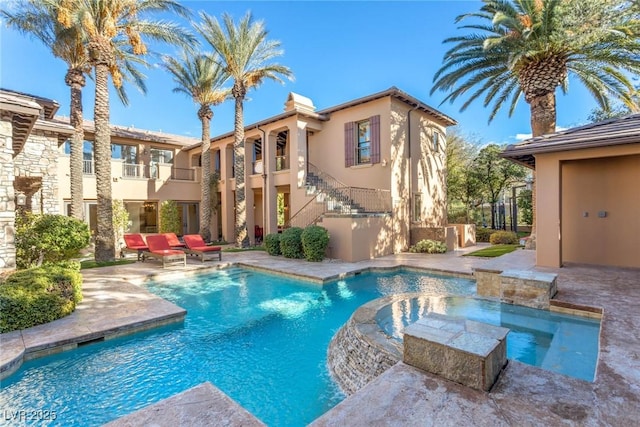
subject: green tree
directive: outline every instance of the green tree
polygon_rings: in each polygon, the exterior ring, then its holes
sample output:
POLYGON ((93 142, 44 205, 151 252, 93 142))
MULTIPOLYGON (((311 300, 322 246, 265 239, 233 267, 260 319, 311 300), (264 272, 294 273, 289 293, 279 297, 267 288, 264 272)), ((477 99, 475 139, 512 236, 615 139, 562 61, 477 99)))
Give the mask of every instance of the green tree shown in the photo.
POLYGON ((478 151, 478 147, 477 143, 472 142, 456 128, 447 130, 446 143, 447 197, 449 215, 453 220, 458 221, 460 216, 459 211, 460 205, 464 211, 464 219, 465 223, 470 223, 471 211, 482 202, 482 193, 480 184, 473 172, 472 166, 474 159, 477 155, 478 151))
POLYGON ((167 200, 162 202, 160 210, 160 233, 169 233, 182 234, 182 229, 179 212, 178 204, 173 200, 167 200))
POLYGON ((66 28, 58 22, 58 2, 48 2, 40 0, 27 0, 14 3, 14 10, 2 10, 2 14, 9 26, 14 28, 41 41, 45 46, 49 48, 54 56, 64 61, 68 66, 64 82, 70 87, 70 123, 75 130, 70 142, 70 179, 71 201, 70 210, 71 216, 79 220, 83 220, 83 144, 84 138, 82 96, 82 90, 86 83, 85 74, 90 73, 89 60, 82 35, 75 27, 66 28))
POLYGON ((245 180, 244 126, 243 103, 248 90, 259 85, 266 79, 282 82, 281 77, 292 78, 292 72, 285 66, 270 61, 283 54, 279 41, 267 39, 268 33, 262 21, 254 22, 250 13, 246 14, 236 26, 230 15, 226 14, 222 16, 223 26, 216 19, 201 11, 200 16, 203 22, 195 25, 197 30, 213 48, 220 57, 225 70, 233 80, 233 85, 231 93, 235 101, 234 134, 234 162, 236 189, 235 193, 236 201, 235 234, 236 245, 242 247, 249 246, 249 240, 246 219, 245 180))
POLYGON ((212 197, 218 196, 211 194, 211 184, 212 180, 210 154, 210 125, 213 114, 211 106, 219 105, 229 97, 231 91, 223 87, 229 77, 226 71, 220 64, 215 56, 204 54, 193 54, 185 50, 179 59, 169 56, 163 57, 164 67, 173 75, 174 81, 179 85, 172 91, 187 94, 199 107, 197 114, 201 122, 202 133, 201 158, 201 166, 202 170, 201 183, 200 226, 199 233, 205 241, 211 241, 211 233, 212 197))
POLYGON ((516 182, 523 181, 527 173, 525 168, 501 157, 500 154, 504 148, 494 144, 490 144, 482 149, 479 153, 474 162, 473 169, 475 177, 480 183, 489 203, 491 204, 491 228, 497 228, 496 219, 496 207, 502 193, 509 187, 516 182))
POLYGON ((532 190, 527 189, 523 189, 518 193, 517 198, 517 205, 523 222, 528 225, 531 225, 533 220, 532 203, 532 190))
MULTIPOLYGON (((141 58, 148 54, 147 44, 142 40, 143 36, 152 40, 173 44, 185 45, 196 42, 193 37, 177 25, 168 21, 143 19, 146 14, 173 12, 183 16, 189 16, 188 10, 174 0, 61 0, 59 8, 58 20, 66 28, 75 28, 81 31, 86 42, 90 64, 95 73, 95 99, 94 112, 95 132, 94 151, 96 172, 97 210, 97 228, 95 238, 95 261, 107 261, 115 258, 115 245, 112 215, 111 164, 111 147, 109 93, 108 81, 110 76, 115 88, 121 88, 123 79, 123 64, 122 59, 127 53, 141 58)), ((138 85, 143 89, 142 75, 135 73, 138 85)))
MULTIPOLYGON (((609 110, 609 98, 617 99, 631 107, 633 88, 627 73, 640 75, 640 29, 637 3, 623 0, 484 0, 479 12, 458 15, 456 22, 476 19, 473 23, 459 27, 473 32, 445 39, 443 43, 450 43, 454 46, 446 52, 443 65, 435 74, 432 93, 438 90, 449 92, 444 101, 452 102, 463 96, 469 96, 460 109, 464 110, 479 97, 485 107, 491 105, 489 121, 493 119, 500 108, 507 103, 511 115, 522 96, 530 106, 531 126, 534 137, 554 132, 556 127, 556 104, 555 91, 559 87, 565 92, 568 87, 568 76, 572 75, 588 89, 600 107, 609 110)), ((533 222, 531 243, 535 244, 535 221, 533 222)), ((535 191, 533 200, 535 212, 535 191)))
POLYGON ((130 220, 129 213, 126 209, 123 200, 113 199, 113 223, 115 235, 115 240, 116 244, 120 249, 122 240, 124 234, 129 231, 130 225, 130 220))

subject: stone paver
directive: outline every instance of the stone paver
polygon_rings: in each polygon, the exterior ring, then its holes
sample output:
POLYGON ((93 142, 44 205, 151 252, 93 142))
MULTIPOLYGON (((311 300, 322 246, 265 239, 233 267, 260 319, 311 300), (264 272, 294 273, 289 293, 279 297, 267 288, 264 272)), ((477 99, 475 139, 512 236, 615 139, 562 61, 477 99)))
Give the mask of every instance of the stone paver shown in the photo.
MULTIPOLYGON (((172 312, 170 304, 134 285, 152 279, 170 279, 196 273, 203 269, 239 264, 257 268, 268 268, 315 279, 319 282, 370 268, 392 268, 400 265, 471 276, 475 268, 531 270, 558 274, 556 299, 570 304, 601 307, 603 311, 599 361, 595 381, 591 383, 556 374, 510 360, 490 393, 473 390, 401 363, 397 364, 314 422, 315 426, 479 425, 496 426, 544 425, 617 426, 637 425, 640 414, 640 331, 640 272, 636 270, 572 266, 560 269, 535 268, 534 252, 520 250, 493 260, 474 257, 461 257, 461 253, 479 249, 472 247, 442 255, 402 254, 354 263, 331 261, 316 263, 272 257, 262 252, 224 253, 222 262, 203 263, 189 259, 186 267, 174 267, 163 270, 158 263, 149 262, 85 271, 85 299, 63 325, 85 338, 87 333, 80 326, 72 326, 74 317, 78 325, 86 325, 93 332, 97 324, 105 323, 121 332, 131 321, 135 326, 145 321, 139 315, 141 311, 165 316, 172 312)), ((223 414, 237 406, 224 404, 217 408, 218 398, 204 391, 198 405, 181 404, 181 400, 171 401, 165 410, 187 420, 212 412, 223 414)), ((46 335, 60 328, 53 322, 49 328, 42 327, 41 333, 1 334, 0 366, 6 366, 24 344, 25 336, 31 345, 37 345, 36 335, 46 335)), ((162 421, 166 413, 157 411, 158 417, 143 418, 143 425, 167 425, 162 421)), ((228 414, 229 419, 217 418, 214 425, 247 425, 228 414)), ((45 347, 52 341, 44 336, 40 342, 45 347)), ((69 339, 62 333, 61 340, 69 339)))
POLYGON ((105 427, 132 427, 145 426, 149 427, 164 426, 196 427, 205 426, 232 426, 255 427, 265 426, 264 424, 221 391, 208 382, 206 382, 155 404, 149 406, 105 425, 105 427))

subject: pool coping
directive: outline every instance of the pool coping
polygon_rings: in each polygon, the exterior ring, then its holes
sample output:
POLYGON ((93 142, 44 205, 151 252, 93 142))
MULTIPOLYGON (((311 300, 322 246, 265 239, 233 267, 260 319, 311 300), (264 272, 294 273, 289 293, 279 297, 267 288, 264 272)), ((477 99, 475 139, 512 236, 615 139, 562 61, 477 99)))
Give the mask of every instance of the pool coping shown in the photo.
MULTIPOLYGON (((609 411, 599 409, 587 416, 589 420, 623 419, 638 414, 632 408, 631 403, 609 402, 602 393, 614 389, 623 395, 631 393, 629 402, 639 401, 640 395, 627 391, 627 384, 639 375, 627 370, 632 368, 633 362, 629 361, 622 365, 614 363, 607 354, 613 351, 617 353, 629 351, 620 348, 620 339, 629 335, 628 329, 620 329, 620 318, 614 312, 613 317, 609 314, 604 318, 602 308, 593 308, 596 317, 602 317, 601 338, 601 347, 597 370, 596 381, 585 388, 580 379, 576 385, 579 389, 583 389, 575 399, 586 401, 594 395, 598 396, 600 404, 613 408, 609 411), (622 375, 625 380, 621 385, 619 381, 613 382, 617 375, 622 375), (606 346, 603 360, 602 345, 606 346), (599 372, 602 367, 606 368, 604 372, 599 372), (621 407, 626 407, 627 411, 622 411, 621 407), (627 367, 620 371, 621 365, 627 367), (613 338, 608 337, 613 333, 613 338)), ((342 420, 344 416, 366 415, 359 425, 368 425, 367 417, 372 419, 381 415, 379 411, 363 414, 363 409, 369 407, 373 398, 375 402, 382 403, 376 392, 383 389, 387 395, 384 399, 384 404, 380 407, 380 411, 387 411, 384 416, 389 416, 389 404, 396 408, 406 407, 409 411, 415 399, 410 402, 404 400, 405 392, 393 394, 388 393, 389 389, 404 384, 401 389, 412 388, 415 375, 419 379, 416 388, 421 384, 428 386, 438 383, 440 392, 443 386, 439 380, 428 376, 423 373, 416 373, 414 369, 400 363, 379 377, 353 396, 348 398, 313 422, 315 426, 334 425, 342 420), (413 378, 410 384, 406 382, 409 377, 413 378)), ((325 274, 317 281, 324 283, 366 271, 386 271, 403 268, 413 270, 470 278, 474 269, 490 266, 481 260, 467 258, 463 259, 459 258, 459 252, 448 257, 444 256, 429 256, 409 254, 400 254, 379 259, 357 263, 336 263, 335 268, 331 268, 332 274, 325 274), (441 268, 444 265, 452 268, 441 268)), ((533 403, 522 406, 524 401, 518 401, 514 394, 525 396, 528 392, 524 385, 526 381, 522 377, 526 377, 530 384, 534 385, 542 370, 515 362, 510 362, 506 368, 507 376, 501 376, 498 394, 490 393, 494 397, 488 400, 484 398, 470 398, 464 390, 457 394, 463 395, 463 401, 479 410, 487 411, 491 410, 495 411, 498 406, 495 402, 504 402, 510 399, 513 404, 525 411, 523 417, 532 416, 539 411, 533 403)), ((545 271, 562 271, 567 288, 562 288, 562 295, 556 295, 567 302, 557 304, 560 310, 586 307, 596 301, 601 302, 603 296, 609 295, 609 289, 603 287, 617 282, 618 278, 616 274, 610 279, 600 279, 598 290, 583 295, 578 292, 583 283, 591 283, 593 279, 593 267, 586 266, 586 270, 578 266, 570 270, 562 269, 541 269, 545 271)), ((260 268, 268 260, 271 272, 280 271, 290 276, 303 278, 314 277, 307 274, 292 274, 290 270, 299 269, 306 272, 319 263, 308 263, 298 260, 292 261, 284 260, 280 257, 269 257, 257 253, 247 262, 243 261, 243 257, 238 257, 237 261, 221 263, 208 268, 196 267, 200 273, 206 271, 228 266, 235 265, 251 268, 258 264, 260 268)), ((169 271, 160 271, 154 268, 154 274, 140 275, 134 267, 127 273, 127 279, 131 285, 143 289, 133 282, 143 282, 149 280, 156 280, 169 271)), ((554 385, 559 393, 564 387, 557 380, 544 375, 544 380, 554 385)), ((181 269, 172 273, 181 277, 193 272, 186 272, 181 269)), ((399 420, 391 418, 378 418, 384 420, 388 426, 399 420)), ((506 416, 501 413, 500 420, 510 419, 514 420, 513 414, 506 416)), ((464 420, 465 414, 454 416, 453 419, 464 420)), ((511 260, 506 255, 504 261, 506 265, 510 264, 511 260)), ((535 268, 535 258, 527 268, 535 268)), ((620 309, 626 309, 629 302, 625 301, 620 309)), ((544 418, 550 411, 538 414, 544 418)), ((0 337, 3 341, 8 334, 1 334, 0 337)), ((109 275, 109 269, 105 268, 105 275, 109 275)), ((552 374, 557 377, 568 378, 558 374, 552 374)), ((564 404, 560 402, 558 408, 562 409, 564 404)), ((521 251, 521 257, 528 251, 521 251)), ((325 269, 334 265, 324 265, 325 269)), ((541 392, 540 396, 550 394, 541 392)), ((229 254, 226 258, 235 258, 229 254)), ((445 388, 449 389, 449 385, 444 384, 445 388)), ((440 414, 445 409, 439 408, 440 414)), ((611 304, 604 303, 605 308, 611 304)), ((432 398, 425 395, 426 400, 432 398)), ((574 392, 565 391, 570 395, 574 392)), ((534 255, 530 252, 527 256, 534 255)), ((137 262, 134 266, 140 266, 137 262)), ((424 390, 418 390, 421 394, 424 390)))

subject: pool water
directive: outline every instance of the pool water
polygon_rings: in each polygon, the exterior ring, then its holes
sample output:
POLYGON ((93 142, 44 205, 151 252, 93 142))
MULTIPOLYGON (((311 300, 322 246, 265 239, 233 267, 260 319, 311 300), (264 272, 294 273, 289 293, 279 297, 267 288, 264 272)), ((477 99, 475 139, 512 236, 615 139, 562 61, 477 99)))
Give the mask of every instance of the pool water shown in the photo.
POLYGON ((571 316, 522 306, 507 304, 486 300, 451 296, 452 297, 417 297, 398 301, 382 308, 376 318, 377 323, 387 334, 401 341, 403 328, 430 313, 444 314, 504 327, 510 329, 507 339, 507 358, 516 360, 548 370, 588 381, 593 381, 598 356, 600 321, 584 317, 571 316))
MULTIPOLYGON (((25 362, 19 371, 1 382, 0 407, 4 410, 46 410, 55 412, 56 420, 36 425, 92 426, 100 425, 204 382, 209 381, 270 426, 301 426, 309 423, 345 398, 330 377, 326 365, 326 351, 331 338, 359 306, 378 297, 405 292, 447 293, 465 296, 475 294, 475 281, 405 271, 385 273, 365 273, 322 286, 294 279, 237 268, 232 268, 174 282, 148 284, 148 290, 188 310, 184 324, 177 324, 81 347, 74 350, 25 362)), ((11 425, 3 416, 0 424, 11 425)))

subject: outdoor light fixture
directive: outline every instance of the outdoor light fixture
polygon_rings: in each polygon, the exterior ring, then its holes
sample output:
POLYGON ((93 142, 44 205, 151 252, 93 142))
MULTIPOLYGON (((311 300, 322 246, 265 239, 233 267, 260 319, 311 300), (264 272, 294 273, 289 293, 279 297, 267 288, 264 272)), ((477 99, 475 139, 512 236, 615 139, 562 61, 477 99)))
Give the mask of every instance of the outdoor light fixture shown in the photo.
POLYGON ((18 192, 16 195, 16 204, 19 206, 25 206, 26 204, 27 198, 25 194, 21 192, 18 192))

